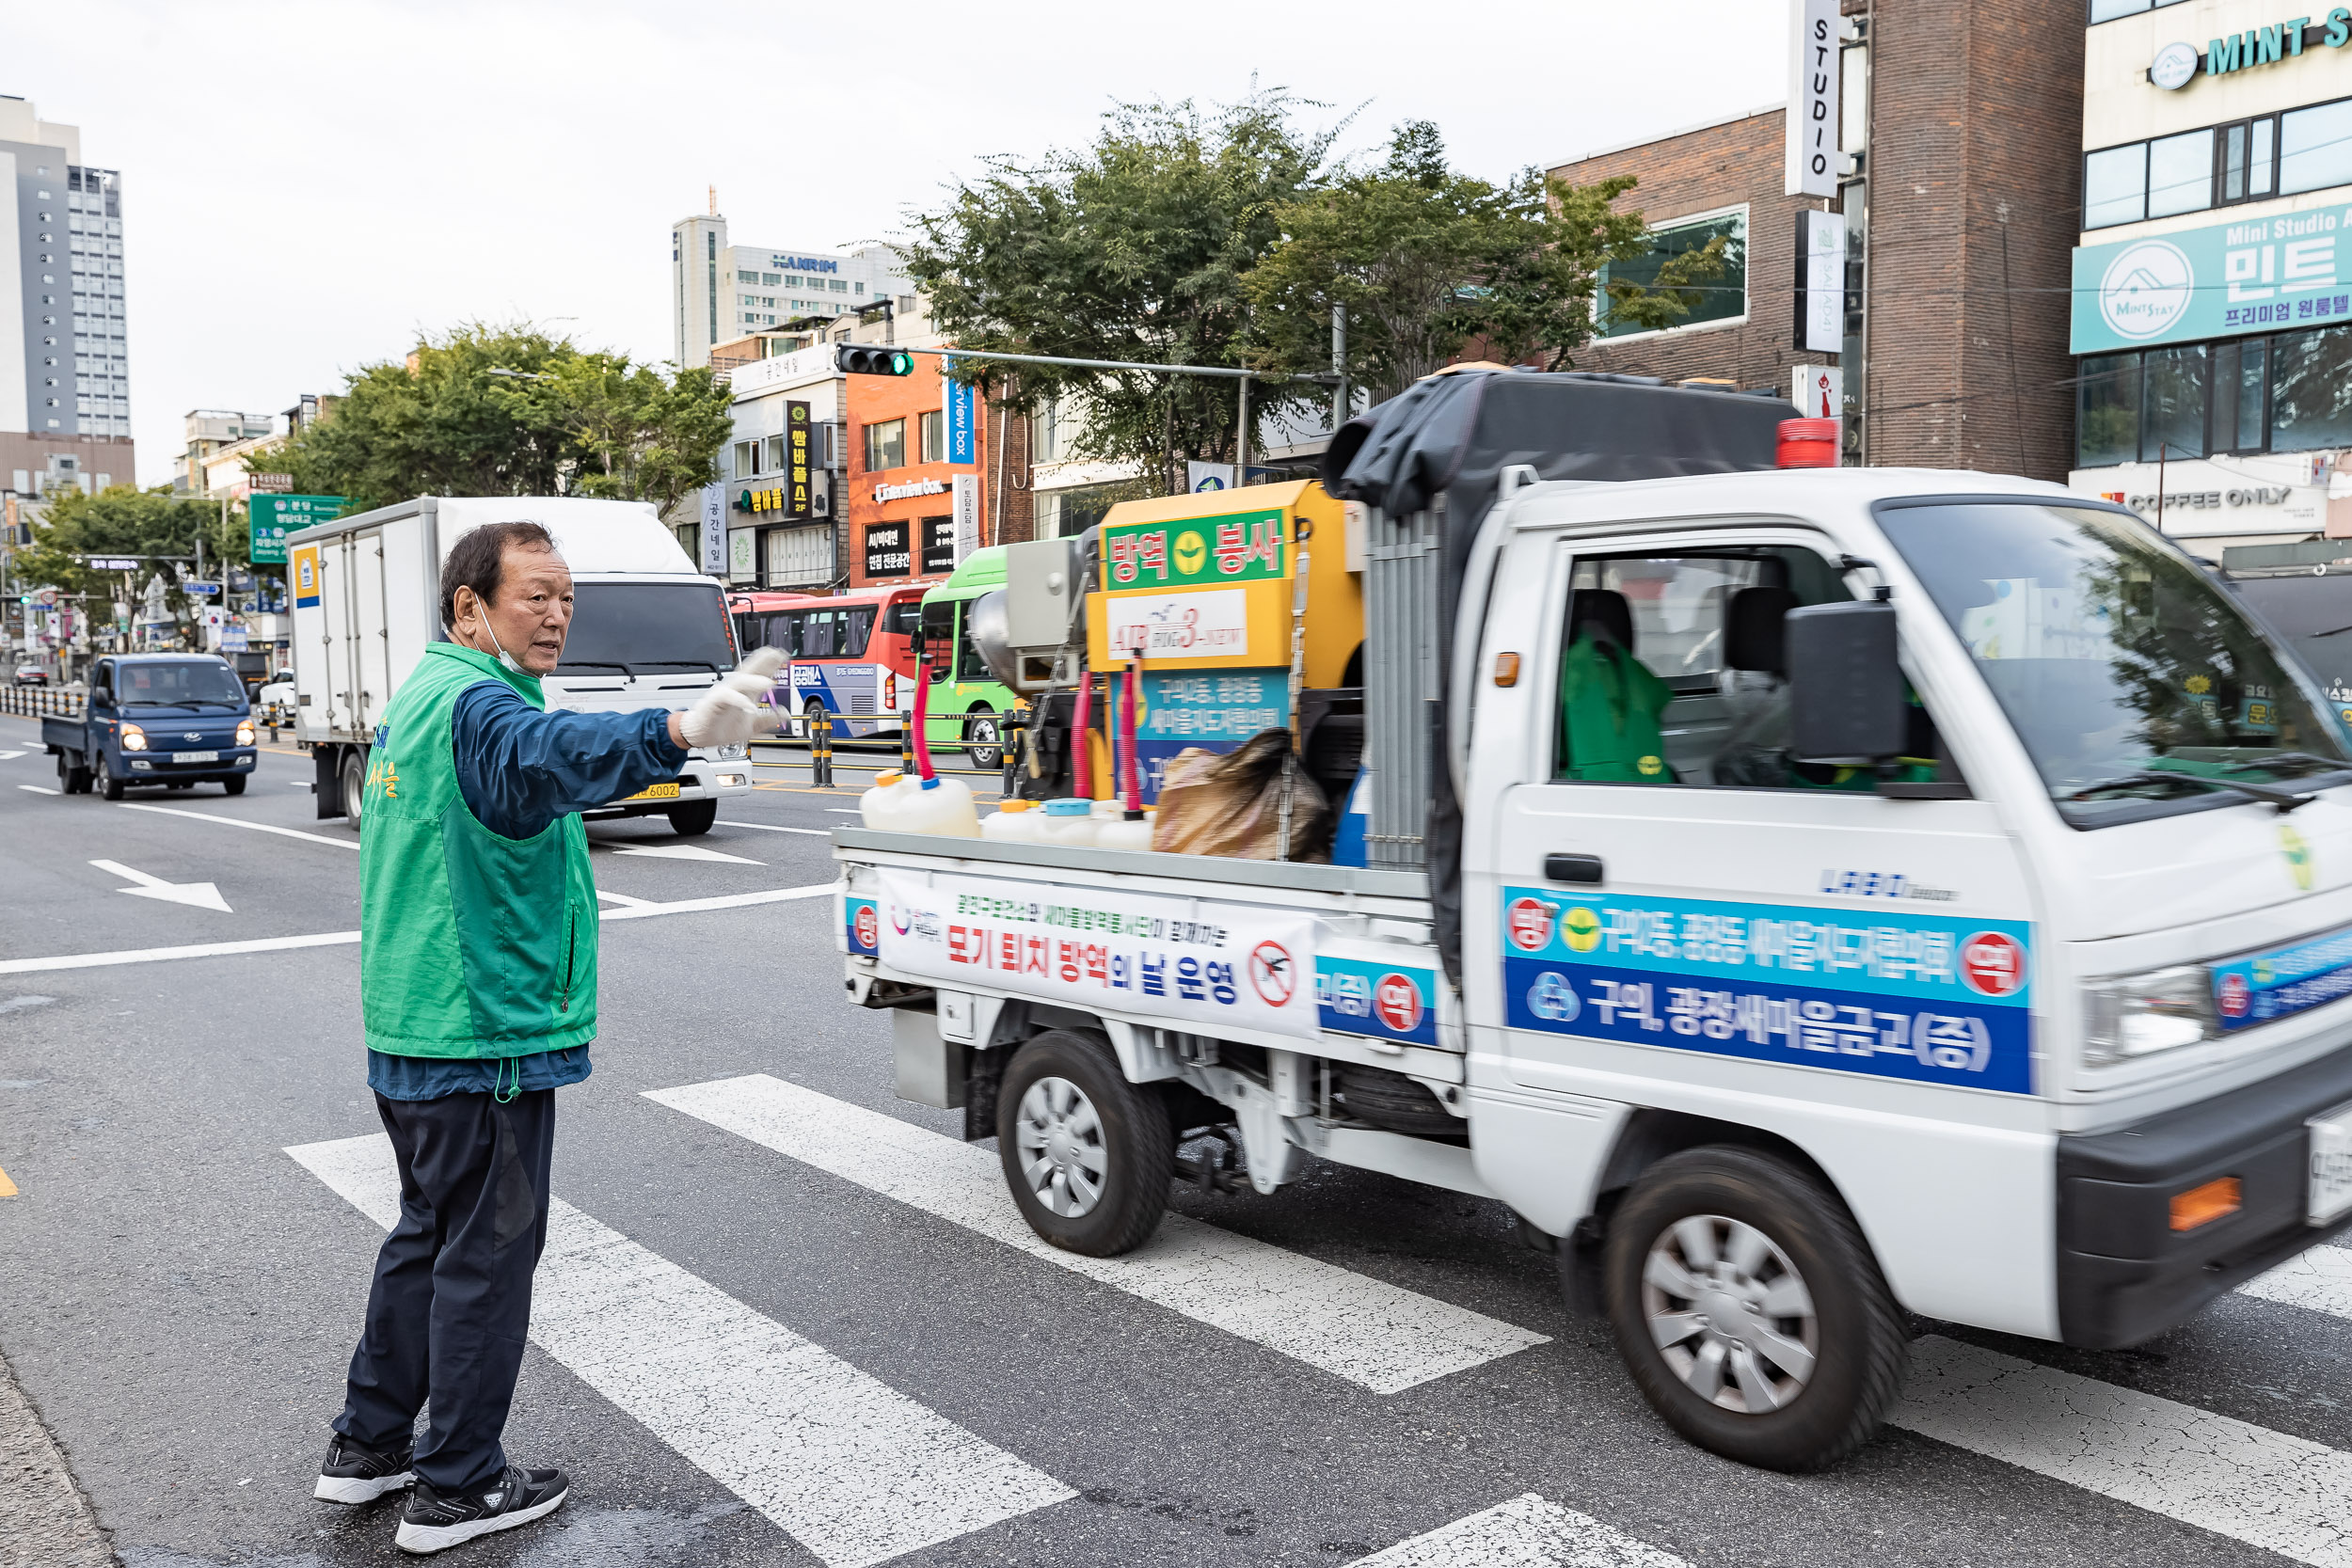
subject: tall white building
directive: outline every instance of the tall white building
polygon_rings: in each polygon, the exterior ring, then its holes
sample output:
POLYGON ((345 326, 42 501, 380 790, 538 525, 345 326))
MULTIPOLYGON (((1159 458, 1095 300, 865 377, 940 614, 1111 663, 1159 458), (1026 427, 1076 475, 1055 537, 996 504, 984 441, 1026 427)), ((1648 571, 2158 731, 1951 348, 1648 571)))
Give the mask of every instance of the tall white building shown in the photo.
POLYGON ((707 364, 712 346, 793 321, 843 316, 887 296, 904 312, 914 309, 914 291, 894 250, 878 245, 844 254, 810 247, 731 245, 724 217, 714 214, 685 218, 673 227, 674 356, 681 367, 707 364))
POLYGON ((24 492, 45 487, 36 476, 72 471, 85 485, 132 478, 131 419, 125 331, 121 197, 119 173, 83 165, 77 127, 42 121, 25 99, 0 95, 0 183, 10 198, 0 202, 0 485, 24 492))

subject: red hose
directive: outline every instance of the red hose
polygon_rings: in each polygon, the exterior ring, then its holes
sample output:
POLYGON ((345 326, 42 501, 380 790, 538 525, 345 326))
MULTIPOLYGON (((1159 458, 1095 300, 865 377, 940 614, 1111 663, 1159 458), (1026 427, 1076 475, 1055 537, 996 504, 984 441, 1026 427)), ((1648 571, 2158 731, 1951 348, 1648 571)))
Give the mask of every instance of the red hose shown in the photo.
POLYGON ((1139 764, 1136 750, 1136 711, 1139 694, 1138 677, 1135 661, 1131 659, 1125 668, 1120 713, 1120 731, 1125 773, 1124 805, 1128 813, 1138 813, 1141 808, 1139 794, 1139 764))
POLYGON ((1083 675, 1076 693, 1073 729, 1072 776, 1073 796, 1080 799, 1091 799, 1091 779, 1089 732, 1090 700, 1093 678, 1090 672, 1083 675))
POLYGON ((927 783, 934 779, 935 775, 928 747, 926 720, 928 712, 927 697, 930 673, 929 657, 927 654, 916 661, 914 678, 916 685, 913 711, 913 751, 918 776, 927 783))

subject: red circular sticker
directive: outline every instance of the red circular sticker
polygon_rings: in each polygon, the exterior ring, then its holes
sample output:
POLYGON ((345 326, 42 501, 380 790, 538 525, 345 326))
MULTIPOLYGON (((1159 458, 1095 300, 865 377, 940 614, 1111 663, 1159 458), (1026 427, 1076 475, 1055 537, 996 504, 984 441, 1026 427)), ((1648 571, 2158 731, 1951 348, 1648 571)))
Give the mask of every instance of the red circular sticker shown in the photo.
POLYGON ((859 946, 866 948, 874 948, 878 946, 879 923, 874 908, 870 905, 864 905, 857 910, 854 922, 856 942, 859 946))
POLYGON ((2250 1010, 2250 988, 2247 979, 2242 974, 2232 973, 2222 975, 2217 988, 2217 1006, 2223 1016, 2233 1020, 2246 1017, 2250 1010))
POLYGON ((1996 997, 2013 995, 2026 985, 2026 953, 2021 943, 2002 932, 1979 932, 1970 935, 1963 943, 1961 954, 1962 974, 1966 983, 1979 993, 1996 997))
POLYGON ((1423 1002, 1419 986, 1409 976, 1391 971, 1382 975, 1375 984, 1374 994, 1375 1009, 1381 1022, 1395 1034, 1409 1034, 1419 1026, 1423 1013, 1423 1002))
POLYGON ((1549 943, 1556 913, 1555 907, 1538 898, 1521 896, 1511 904, 1508 911, 1508 930, 1513 943, 1527 952, 1542 951, 1549 943))
POLYGON ((1295 990, 1295 978, 1294 962, 1286 948, 1275 942, 1268 941, 1258 943, 1249 956, 1248 970, 1253 988, 1268 1006, 1279 1007, 1287 1005, 1295 990))

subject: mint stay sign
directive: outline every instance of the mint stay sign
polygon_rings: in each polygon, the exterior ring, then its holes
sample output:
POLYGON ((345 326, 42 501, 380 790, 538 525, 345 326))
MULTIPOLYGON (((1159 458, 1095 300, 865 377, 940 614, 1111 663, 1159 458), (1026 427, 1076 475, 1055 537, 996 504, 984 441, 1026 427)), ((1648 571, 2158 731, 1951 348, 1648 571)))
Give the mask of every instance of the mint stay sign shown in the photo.
POLYGON ((2088 354, 2352 322, 2352 256, 2344 245, 2352 233, 2352 207, 2333 206, 2074 249, 2071 352, 2088 354))

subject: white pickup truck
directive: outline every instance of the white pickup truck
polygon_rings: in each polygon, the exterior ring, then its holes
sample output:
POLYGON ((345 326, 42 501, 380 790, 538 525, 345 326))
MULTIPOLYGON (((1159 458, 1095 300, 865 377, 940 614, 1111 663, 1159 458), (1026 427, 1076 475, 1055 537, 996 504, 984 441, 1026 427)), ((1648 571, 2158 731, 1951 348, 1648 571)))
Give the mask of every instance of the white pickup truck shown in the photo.
POLYGON ((1275 1191, 1311 1155, 1501 1200, 1560 1256, 1570 1294, 1606 1310, 1631 1375, 1668 1423, 1715 1452, 1781 1469, 1830 1465, 1865 1441, 1897 1393, 1910 1314, 2085 1347, 2136 1343, 2352 1220, 2352 742, 2320 685, 2232 590, 2129 513, 2035 483, 1971 474, 1871 469, 1725 473, 1621 483, 1502 483, 1466 556, 1438 768, 1460 806, 1458 849, 1424 874, 837 832, 842 938, 851 997, 894 1014, 900 1095, 967 1111, 967 1136, 997 1135, 1012 1193, 1041 1237, 1076 1251, 1112 1254, 1148 1240, 1167 1199, 1176 1147, 1222 1127, 1259 1193, 1275 1191), (1438 943, 1445 898, 1460 909, 1455 952, 1438 943), (1635 738, 1630 768, 1610 766, 1610 734, 1635 738))

